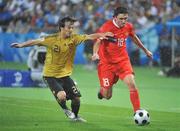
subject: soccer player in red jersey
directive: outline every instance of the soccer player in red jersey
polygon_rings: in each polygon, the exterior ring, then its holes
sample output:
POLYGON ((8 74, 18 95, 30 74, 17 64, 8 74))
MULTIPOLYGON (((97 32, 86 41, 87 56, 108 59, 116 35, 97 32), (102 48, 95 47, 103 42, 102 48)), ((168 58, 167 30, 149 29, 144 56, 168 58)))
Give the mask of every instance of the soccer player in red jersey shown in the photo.
POLYGON ((92 58, 93 60, 98 59, 100 60, 98 66, 98 73, 101 89, 100 87, 100 91, 98 94, 98 98, 100 99, 104 98, 109 100, 112 96, 112 86, 120 79, 128 86, 130 94, 130 99, 133 106, 134 112, 139 109, 140 109, 140 101, 137 87, 135 83, 134 74, 126 48, 126 41, 127 37, 130 37, 137 46, 142 49, 147 56, 152 59, 152 54, 149 50, 145 48, 140 40, 135 33, 133 25, 131 23, 127 22, 128 18, 128 12, 127 8, 123 7, 119 7, 114 10, 114 15, 112 19, 106 22, 99 28, 99 32, 111 32, 115 35, 107 40, 100 40, 102 39, 97 40, 97 41, 94 46, 94 50, 92 58))

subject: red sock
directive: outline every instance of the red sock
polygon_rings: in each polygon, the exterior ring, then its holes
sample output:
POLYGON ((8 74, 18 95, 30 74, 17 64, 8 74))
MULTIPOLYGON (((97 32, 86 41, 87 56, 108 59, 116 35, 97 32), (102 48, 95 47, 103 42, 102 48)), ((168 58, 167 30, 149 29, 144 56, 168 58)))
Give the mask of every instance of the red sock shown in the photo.
POLYGON ((133 90, 131 90, 130 93, 130 99, 133 106, 134 112, 138 110, 139 108, 140 110, 140 103, 139 94, 137 89, 133 90))

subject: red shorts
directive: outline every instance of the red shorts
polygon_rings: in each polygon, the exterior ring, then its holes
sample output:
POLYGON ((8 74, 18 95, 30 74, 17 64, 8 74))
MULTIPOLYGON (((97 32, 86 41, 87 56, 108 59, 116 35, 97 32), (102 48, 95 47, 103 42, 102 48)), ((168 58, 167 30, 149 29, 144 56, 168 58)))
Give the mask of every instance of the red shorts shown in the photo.
POLYGON ((101 87, 106 88, 104 89, 108 89, 112 87, 118 80, 119 79, 123 80, 124 79, 126 75, 130 74, 134 74, 133 71, 131 64, 129 60, 125 60, 127 61, 124 61, 120 63, 113 64, 101 63, 98 65, 98 74, 101 87))

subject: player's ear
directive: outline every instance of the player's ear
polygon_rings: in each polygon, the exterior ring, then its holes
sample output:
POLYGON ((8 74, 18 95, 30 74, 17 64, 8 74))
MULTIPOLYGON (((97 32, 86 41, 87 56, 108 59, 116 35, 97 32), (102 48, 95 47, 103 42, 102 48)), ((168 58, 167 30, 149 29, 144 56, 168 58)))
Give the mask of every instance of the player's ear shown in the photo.
POLYGON ((62 29, 65 25, 65 22, 64 22, 61 20, 60 19, 58 23, 59 27, 59 31, 61 31, 61 27, 62 29))

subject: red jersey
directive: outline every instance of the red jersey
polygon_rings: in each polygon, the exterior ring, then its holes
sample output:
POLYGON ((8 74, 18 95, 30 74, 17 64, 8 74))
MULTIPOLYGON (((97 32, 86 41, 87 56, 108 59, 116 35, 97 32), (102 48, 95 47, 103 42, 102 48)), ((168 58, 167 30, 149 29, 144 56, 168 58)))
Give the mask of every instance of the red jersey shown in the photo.
POLYGON ((117 63, 125 60, 129 60, 129 57, 126 48, 126 40, 128 36, 133 36, 134 34, 134 28, 132 24, 127 22, 124 26, 125 27, 120 28, 112 21, 114 20, 109 20, 101 26, 99 30, 99 32, 112 32, 117 41, 115 42, 111 42, 106 40, 102 40, 100 45, 98 53, 100 58, 100 63, 117 63))

